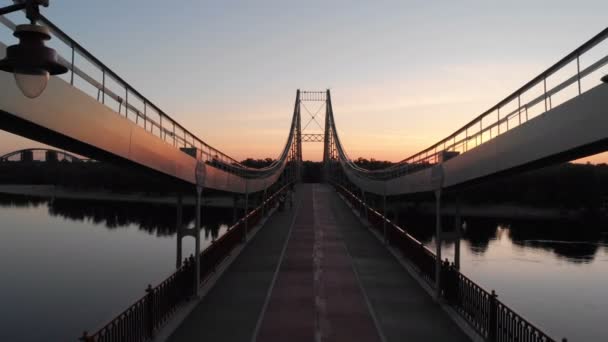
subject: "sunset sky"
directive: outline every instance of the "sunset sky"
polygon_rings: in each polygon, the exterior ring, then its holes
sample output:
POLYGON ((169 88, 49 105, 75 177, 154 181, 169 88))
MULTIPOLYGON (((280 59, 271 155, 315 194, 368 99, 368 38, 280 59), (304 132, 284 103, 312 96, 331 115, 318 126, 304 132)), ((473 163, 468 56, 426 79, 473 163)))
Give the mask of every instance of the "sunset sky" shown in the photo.
MULTIPOLYGON (((171 1, 107 1, 55 0, 43 13, 140 91, 209 144, 238 159, 249 157, 276 157, 282 148, 288 132, 296 89, 315 90, 331 89, 335 116, 341 138, 351 157, 371 157, 396 161, 417 152, 447 135, 509 94, 606 27, 607 1, 601 1, 319 1, 207 1, 193 0, 171 1)), ((40 144, 0 132, 0 155, 16 149, 40 144)), ((321 145, 305 145, 305 158, 319 159, 321 145)), ((608 161, 608 156, 594 156, 591 161, 608 161)), ((6 42, 7 32, 3 27, 0 38, 6 42)))

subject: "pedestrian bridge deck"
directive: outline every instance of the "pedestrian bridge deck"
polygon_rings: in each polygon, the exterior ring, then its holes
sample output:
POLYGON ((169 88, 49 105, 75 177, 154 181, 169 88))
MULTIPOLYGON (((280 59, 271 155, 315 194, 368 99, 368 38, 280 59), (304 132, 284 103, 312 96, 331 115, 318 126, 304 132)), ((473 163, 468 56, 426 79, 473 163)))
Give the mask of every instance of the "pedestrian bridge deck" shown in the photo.
POLYGON ((469 341, 463 332, 372 233, 364 227, 350 209, 328 185, 305 184, 298 187, 293 207, 272 216, 220 279, 170 337, 170 341, 348 341, 469 341))

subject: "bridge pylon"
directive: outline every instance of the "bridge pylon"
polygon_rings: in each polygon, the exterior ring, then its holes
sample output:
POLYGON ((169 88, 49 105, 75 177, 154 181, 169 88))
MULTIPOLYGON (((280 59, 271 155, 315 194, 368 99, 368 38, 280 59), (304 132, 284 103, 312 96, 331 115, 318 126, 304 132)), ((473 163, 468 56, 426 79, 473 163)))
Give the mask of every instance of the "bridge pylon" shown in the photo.
POLYGON ((302 91, 298 89, 296 97, 296 105, 294 112, 297 121, 296 134, 296 145, 298 169, 298 181, 302 180, 301 176, 302 158, 302 143, 323 143, 322 180, 327 183, 330 179, 332 167, 332 161, 336 159, 335 146, 332 127, 333 123, 333 117, 330 90, 320 91, 302 91), (302 126, 302 112, 309 114, 308 120, 302 126), (306 104, 311 102, 320 104, 311 110, 306 104), (323 107, 325 107, 323 125, 318 118, 322 112, 323 107))

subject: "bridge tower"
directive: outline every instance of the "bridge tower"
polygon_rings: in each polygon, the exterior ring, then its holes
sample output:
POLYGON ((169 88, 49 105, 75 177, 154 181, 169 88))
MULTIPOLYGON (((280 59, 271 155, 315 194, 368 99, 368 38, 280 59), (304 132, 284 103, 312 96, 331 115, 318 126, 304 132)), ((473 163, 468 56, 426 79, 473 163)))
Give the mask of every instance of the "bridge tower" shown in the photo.
POLYGON ((296 107, 293 111, 297 121, 296 136, 296 143, 298 170, 298 180, 301 181, 302 153, 302 143, 323 143, 323 152, 322 175, 323 181, 327 182, 330 176, 331 162, 335 155, 334 151, 335 147, 333 136, 333 114, 332 110, 330 90, 324 91, 304 91, 298 90, 296 97, 296 107), (302 127, 302 112, 309 114, 304 116, 306 120, 302 127), (311 109, 306 105, 311 103, 317 104, 311 109), (320 116, 323 111, 324 106, 324 120, 320 120, 320 116))

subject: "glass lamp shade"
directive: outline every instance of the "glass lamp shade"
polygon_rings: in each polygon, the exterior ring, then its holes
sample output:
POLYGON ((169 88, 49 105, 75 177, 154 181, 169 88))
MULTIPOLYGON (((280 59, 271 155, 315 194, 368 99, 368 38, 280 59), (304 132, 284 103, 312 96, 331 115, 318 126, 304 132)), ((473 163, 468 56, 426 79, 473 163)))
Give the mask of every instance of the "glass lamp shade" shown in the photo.
POLYGON ((48 71, 40 69, 33 71, 27 71, 25 72, 17 69, 14 73, 14 77, 18 87, 22 92, 25 96, 32 99, 40 96, 45 89, 47 85, 50 75, 48 71))
POLYGON ((13 45, 6 48, 6 57, 0 61, 0 70, 14 74, 14 77, 18 87, 26 97, 31 98, 38 97, 46 88, 50 75, 56 75, 65 73, 69 69, 59 62, 55 50, 44 45, 44 41, 50 40, 50 33, 46 27, 33 24, 17 25, 14 34, 15 37, 19 38, 19 44, 13 45))

